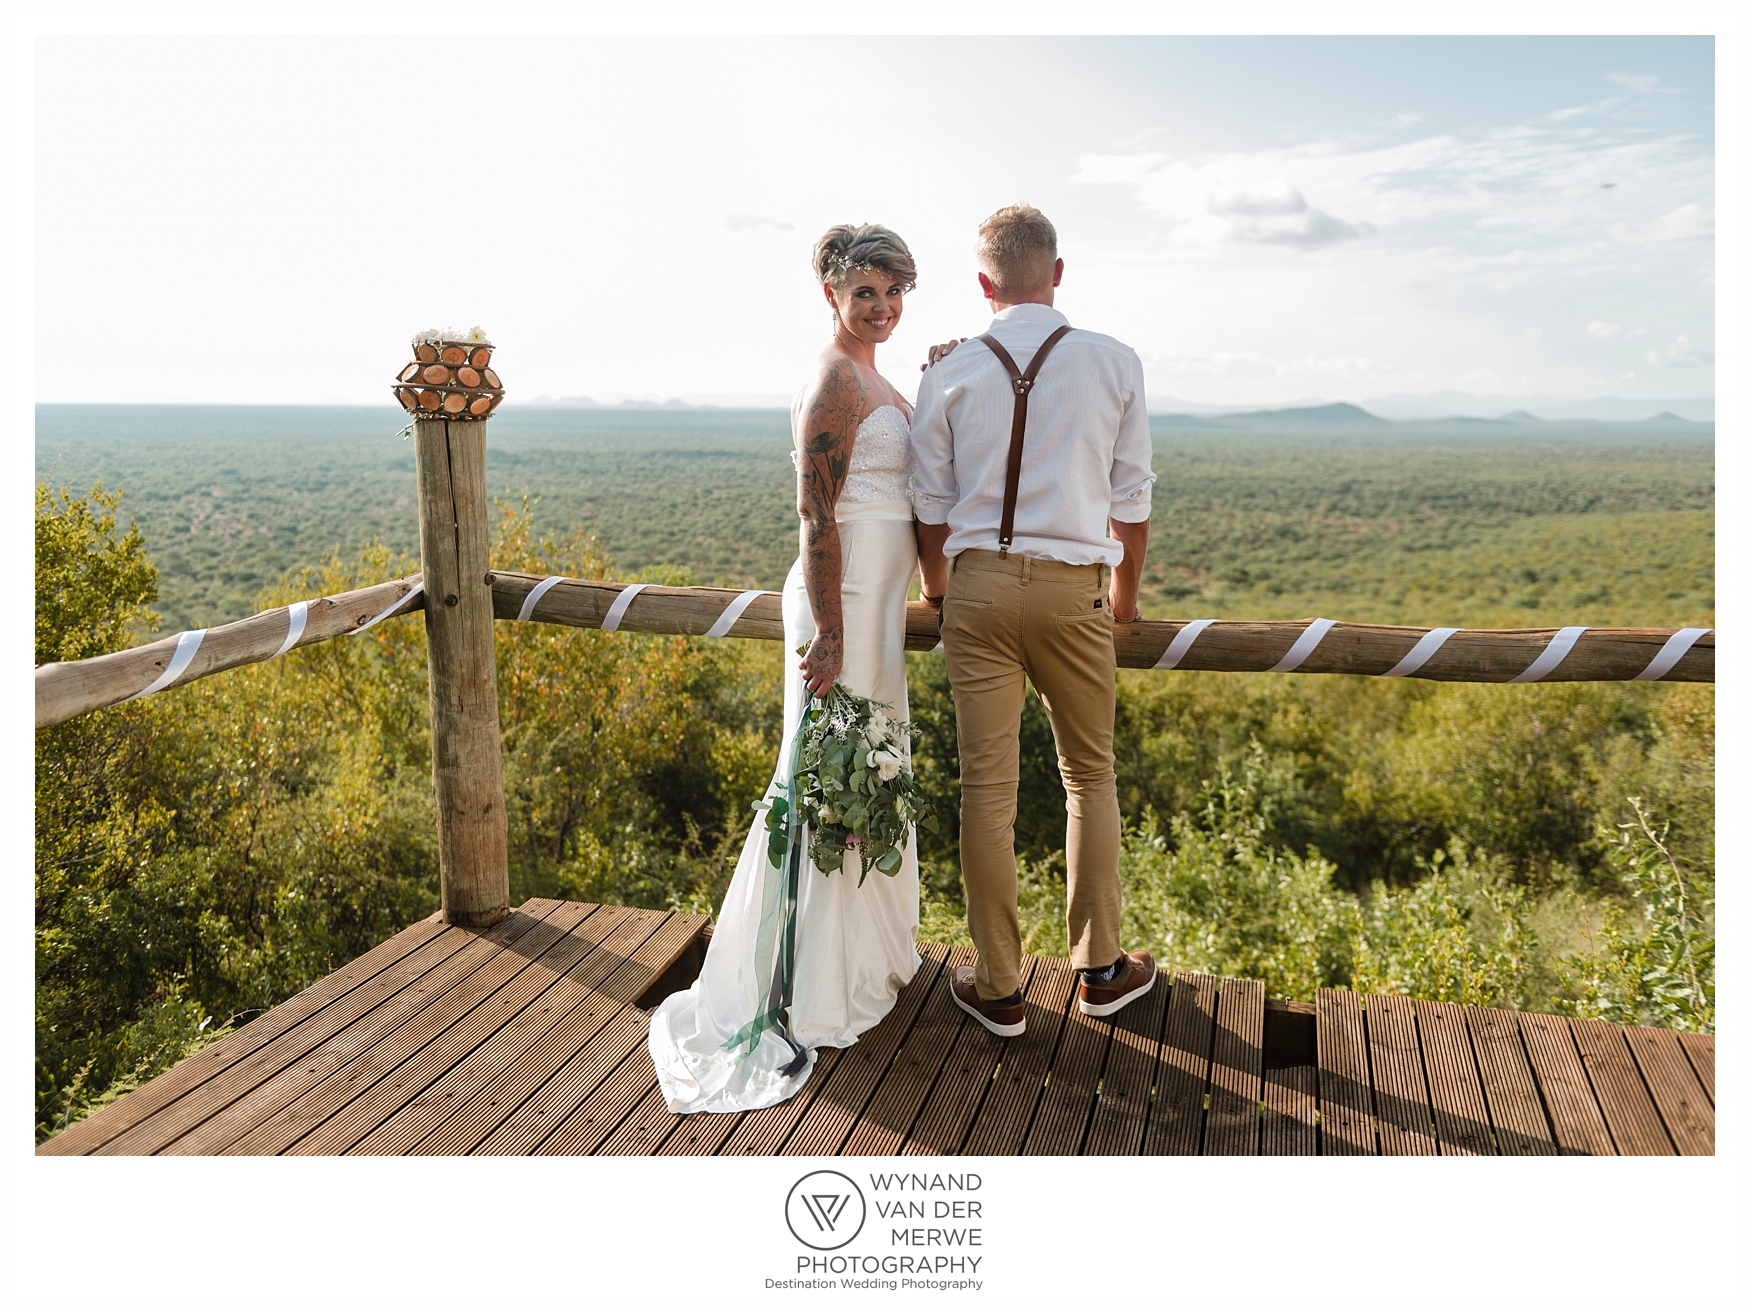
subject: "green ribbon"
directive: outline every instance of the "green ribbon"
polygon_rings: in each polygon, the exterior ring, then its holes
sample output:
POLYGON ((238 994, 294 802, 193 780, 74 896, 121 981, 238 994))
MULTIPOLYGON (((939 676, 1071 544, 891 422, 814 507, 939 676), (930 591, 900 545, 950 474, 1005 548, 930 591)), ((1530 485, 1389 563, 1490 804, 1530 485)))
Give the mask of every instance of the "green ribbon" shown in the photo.
POLYGON ((793 1049, 794 1057, 780 1073, 791 1076, 805 1067, 808 1053, 791 1035, 788 1014, 793 998, 796 914, 803 852, 806 848, 806 830, 800 822, 800 800, 796 783, 805 736, 821 713, 819 703, 811 696, 802 714, 792 740, 787 767, 776 782, 784 797, 773 802, 784 806, 784 848, 781 860, 776 858, 777 842, 768 841, 760 923, 756 941, 755 976, 769 979, 764 1008, 724 1044, 724 1050, 732 1053, 746 1044, 741 1060, 754 1053, 764 1032, 774 1031, 793 1049))

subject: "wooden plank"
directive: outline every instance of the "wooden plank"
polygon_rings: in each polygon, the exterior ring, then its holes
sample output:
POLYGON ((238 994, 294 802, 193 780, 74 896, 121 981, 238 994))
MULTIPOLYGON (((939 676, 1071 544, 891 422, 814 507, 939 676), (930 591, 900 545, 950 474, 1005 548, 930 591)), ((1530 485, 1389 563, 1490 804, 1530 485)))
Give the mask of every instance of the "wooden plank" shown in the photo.
MULTIPOLYGON (((160 1114, 101 1148, 105 1154, 148 1154, 161 1151, 272 1081, 298 1079, 295 1071, 335 1043, 351 1044, 355 1039, 338 1037, 354 1029, 360 1034, 388 1031, 403 1022, 431 991, 439 990, 494 959, 506 945, 542 928, 544 917, 514 914, 485 934, 462 931, 447 933, 356 988, 337 1001, 216 1076, 160 1114)), ((226 1144, 297 1095, 285 1082, 263 1094, 261 1115, 252 1107, 232 1118, 220 1140, 226 1144)), ((553 903, 544 914, 560 914, 565 903, 553 903)))
POLYGON ((1151 1109, 1143 1149, 1143 1155, 1198 1155, 1201 1151, 1203 1123, 1220 979, 1206 974, 1175 971, 1162 1040, 1154 1103, 1151 1109))
POLYGON ((1157 973, 1156 983, 1146 995, 1109 1018, 1111 1037, 1093 1116, 1082 1155, 1138 1155, 1143 1144, 1158 1063, 1161 1037, 1171 982, 1157 973))
MULTIPOLYGON (((235 1154, 276 1154, 327 1120, 350 1095, 352 1073, 369 1065, 372 1053, 418 1027, 431 1007, 501 968, 505 958, 522 961, 522 952, 538 950, 540 943, 561 938, 586 908, 562 903, 546 920, 504 945, 486 941, 421 979, 284 1070, 166 1149, 166 1153, 180 1155, 235 1154), (325 1085, 339 1084, 339 1095, 325 1085)), ((595 920, 610 917, 612 910, 594 912, 595 920)))
MULTIPOLYGON (((476 971, 493 964, 501 952, 481 950, 459 956, 443 969, 435 971, 332 1039, 252 1094, 252 1099, 272 1110, 264 1117, 239 1111, 229 1129, 246 1124, 246 1131, 226 1136, 216 1131, 206 1132, 198 1150, 229 1155, 278 1155, 333 1117, 339 1109, 365 1091, 391 1067, 387 1054, 429 1020, 428 1007, 450 1004, 459 987, 465 989, 476 971)), ((605 934, 624 912, 617 908, 559 904, 548 922, 554 941, 560 932, 605 934), (586 909, 590 911, 567 929, 569 918, 586 909)), ((515 961, 538 946, 537 940, 525 934, 509 951, 515 961)), ((482 935, 482 948, 493 933, 482 935)))
POLYGON ((607 1156, 626 1155, 647 1156, 656 1154, 684 1120, 700 1118, 698 1116, 682 1117, 670 1112, 656 1080, 654 1068, 647 1060, 645 1064, 649 1071, 649 1090, 624 1121, 595 1151, 594 1155, 607 1156))
POLYGON ((439 919, 432 918, 415 923, 213 1045, 39 1146, 38 1155, 76 1155, 90 1153, 253 1053, 448 930, 439 919))
MULTIPOLYGON (((671 917, 658 911, 631 910, 606 939, 578 953, 576 962, 566 967, 564 959, 541 961, 560 976, 506 1021, 504 1025, 353 1147, 350 1153, 401 1155, 421 1146, 421 1154, 461 1154, 497 1124, 481 1125, 470 1118, 457 1126, 461 1142, 442 1136, 426 1151, 422 1142, 469 1107, 477 1094, 530 1057, 527 1050, 595 990, 593 986, 616 972, 653 938, 667 930, 666 940, 648 959, 663 961, 689 937, 693 926, 669 924, 671 917)), ((550 1075, 562 1063, 556 1054, 543 1050, 539 1059, 539 1072, 550 1075)), ((646 987, 656 972, 646 965, 639 982, 646 987)), ((482 1107, 483 1111, 496 1117, 496 1107, 482 1107)))
MULTIPOLYGON (((467 1154, 561 1068, 621 1007, 634 1003, 698 935, 705 923, 703 916, 671 915, 640 943, 608 941, 590 960, 573 969, 542 997, 540 1005, 528 1008, 462 1064, 479 1064, 487 1074, 485 1086, 412 1150, 421 1155, 467 1154)), ((437 1085, 452 1084, 453 1071, 437 1085)))
POLYGON ((1559 1151, 1514 1013, 1501 1010, 1466 1007, 1464 1012, 1493 1129, 1496 1151, 1503 1156, 1554 1155, 1559 1151))
POLYGON ((1615 1155, 1615 1149, 1566 1020, 1561 1017, 1526 1013, 1516 1016, 1555 1136, 1561 1155, 1615 1155))
POLYGON ((1082 1014, 1072 995, 1057 1049, 1021 1155, 1080 1155, 1098 1095, 1099 1084, 1112 1029, 1111 1021, 1082 1014))
POLYGON ((634 1007, 622 1008, 562 1066, 540 1089, 470 1152, 475 1155, 529 1155, 586 1100, 629 1054, 648 1040, 648 1015, 634 1007))
MULTIPOLYGON (((1026 1040, 1025 1033, 1017 1040, 1003 1039, 989 1033, 980 1023, 964 1022, 937 1081, 912 1126, 900 1155, 951 1155, 957 1153, 977 1117, 978 1111, 991 1087, 995 1072, 1009 1046, 1026 1040)), ((1026 957, 1022 967, 1023 989, 1029 988, 1036 960, 1026 957)))
MULTIPOLYGON (((792 1097, 769 1107, 745 1113, 716 1154, 725 1156, 758 1156, 775 1155, 806 1114, 816 1097, 831 1078, 834 1066, 848 1049, 827 1048, 816 1050, 815 1065, 802 1089, 792 1097)), ((896 1001, 896 1011, 907 1003, 907 990, 917 989, 920 994, 927 989, 919 982, 926 970, 922 968, 896 1001)), ((892 1022, 891 1014, 881 1024, 892 1022)))
MULTIPOLYGON (((332 1109, 286 1152, 301 1156, 344 1152, 415 1097, 424 1087, 496 1029, 507 1015, 552 980, 555 964, 570 965, 579 950, 594 945, 573 937, 568 912, 562 909, 545 925, 453 987, 428 1002, 401 1027, 358 1057, 349 1098, 332 1109)), ((603 908, 618 914, 603 924, 618 923, 625 908, 603 908)))
POLYGON ((1256 1155, 1260 1152, 1261 1104, 1263 1097, 1263 1031, 1265 994, 1263 981, 1220 978, 1219 984, 1210 1080, 1210 1102, 1206 1117, 1202 1155, 1256 1155))
POLYGON ((1666 1030, 1630 1027, 1622 1031, 1651 1093, 1660 1116, 1680 1155, 1703 1156, 1714 1155, 1714 1109, 1684 1052, 1679 1034, 1666 1030))
POLYGON ((1353 993, 1321 988, 1316 992, 1320 1139, 1321 1155, 1376 1155, 1378 1150, 1362 997, 1353 993))
POLYGON ((693 1113, 678 1117, 679 1123, 656 1154, 664 1156, 711 1156, 717 1154, 724 1143, 745 1118, 746 1113, 693 1113))
POLYGON ((1691 1065, 1711 1104, 1715 1103, 1714 1063, 1715 1039, 1713 1034, 1679 1033, 1678 1038, 1691 1065))
POLYGON ((1462 1007, 1452 1003, 1417 1000, 1414 1007, 1439 1152, 1443 1156, 1495 1155, 1495 1147, 1487 1107, 1462 1007))
POLYGON ((993 1082, 963 1148, 965 1155, 1014 1155, 1025 1141, 1056 1054, 1056 1049, 1077 981, 1077 974, 1063 960, 1035 958, 1026 996, 1028 1031, 1005 1046, 993 1082))
POLYGON ((1620 1028, 1602 1021, 1576 1018, 1569 1021, 1576 1045, 1618 1154, 1626 1156, 1673 1155, 1677 1154, 1620 1028))
POLYGON ((629 1052, 607 1077, 536 1150, 536 1155, 589 1155, 606 1142, 654 1087, 654 1072, 646 1051, 641 1044, 629 1052))
MULTIPOLYGON (((976 1025, 954 1002, 950 988, 945 984, 934 989, 886 1073, 839 1150, 840 1155, 897 1155, 956 1043, 962 1023, 976 1025)), ((972 948, 957 947, 950 950, 943 967, 944 980, 951 979, 954 970, 975 960, 972 948)))
POLYGON ((902 990, 893 1011, 844 1053, 777 1155, 834 1155, 853 1129, 906 1039, 916 1018, 947 985, 941 966, 949 951, 938 944, 918 944, 922 963, 911 985, 902 990))
POLYGON ((1263 1108, 1260 1118, 1260 1156, 1312 1156, 1318 1154, 1317 1095, 1317 1070, 1314 1065, 1268 1068, 1263 1075, 1263 1108))
POLYGON ((1373 1090, 1381 1154, 1389 1156, 1437 1156, 1438 1151, 1412 1001, 1403 996, 1369 995, 1364 997, 1364 1023, 1367 1031, 1370 1079, 1373 1090))

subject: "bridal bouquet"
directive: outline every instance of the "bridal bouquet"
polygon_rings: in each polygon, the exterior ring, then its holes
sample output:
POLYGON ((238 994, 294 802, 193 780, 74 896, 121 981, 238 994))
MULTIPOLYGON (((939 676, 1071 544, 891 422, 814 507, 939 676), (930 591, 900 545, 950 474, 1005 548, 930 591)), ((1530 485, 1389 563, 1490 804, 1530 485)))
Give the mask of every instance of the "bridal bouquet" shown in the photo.
POLYGON ((823 873, 841 872, 848 848, 858 849, 860 869, 859 887, 871 867, 891 876, 899 871, 909 827, 915 824, 937 833, 939 826, 932 807, 917 795, 915 782, 905 763, 914 728, 883 713, 890 707, 856 695, 836 683, 810 705, 799 729, 798 754, 789 796, 773 796, 767 813, 768 849, 773 864, 782 868, 788 851, 792 806, 796 821, 811 830, 810 857, 823 873))

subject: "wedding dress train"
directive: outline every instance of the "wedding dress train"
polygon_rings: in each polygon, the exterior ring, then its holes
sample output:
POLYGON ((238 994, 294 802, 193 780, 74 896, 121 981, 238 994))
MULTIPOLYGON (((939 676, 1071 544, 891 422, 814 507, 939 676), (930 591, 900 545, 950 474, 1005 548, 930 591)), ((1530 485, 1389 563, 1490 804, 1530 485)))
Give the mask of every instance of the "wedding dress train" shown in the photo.
MULTIPOLYGON (((764 811, 753 821, 721 910, 700 976, 689 990, 668 997, 651 1016, 649 1048, 667 1104, 674 1113, 740 1111, 772 1105, 799 1091, 812 1071, 817 1047, 847 1047, 885 1016, 921 964, 915 947, 919 897, 915 834, 896 876, 870 871, 860 888, 850 861, 843 872, 825 876, 805 855, 793 886, 769 860, 764 811), (787 1015, 777 1000, 788 991, 787 1015)), ((905 596, 917 563, 909 482, 912 466, 908 424, 898 409, 883 405, 859 426, 837 515, 841 546, 845 653, 841 681, 850 691, 889 705, 894 718, 908 718, 904 654, 905 596)), ((785 640, 784 738, 768 799, 789 780, 793 741, 807 697, 793 652, 815 634, 799 559, 783 589, 785 640)))

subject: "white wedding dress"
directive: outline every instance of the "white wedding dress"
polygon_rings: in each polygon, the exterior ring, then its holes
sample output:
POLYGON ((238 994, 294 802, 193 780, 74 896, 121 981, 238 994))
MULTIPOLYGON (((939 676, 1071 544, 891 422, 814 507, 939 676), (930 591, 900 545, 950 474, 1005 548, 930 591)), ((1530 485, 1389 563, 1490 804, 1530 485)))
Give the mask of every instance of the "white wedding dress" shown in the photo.
MULTIPOLYGON (((690 989, 667 997, 650 1018, 649 1049, 668 1107, 675 1113, 741 1111, 769 1106, 791 1096, 807 1081, 819 1047, 846 1047, 885 1016, 921 964, 915 944, 920 904, 915 834, 896 876, 870 871, 860 888, 853 861, 841 872, 826 876, 803 854, 794 888, 769 860, 765 811, 756 814, 722 907, 701 973, 690 989), (783 976, 787 942, 794 942, 789 988, 783 976)), ((840 681, 851 691, 891 705, 894 718, 909 719, 903 647, 906 592, 917 562, 909 484, 913 466, 908 422, 897 408, 883 405, 864 419, 857 432, 847 477, 836 511, 841 543, 845 657, 840 681)), ((788 575, 783 594, 786 657, 784 740, 768 799, 789 780, 792 741, 807 697, 793 652, 815 632, 799 559, 788 575)))

